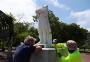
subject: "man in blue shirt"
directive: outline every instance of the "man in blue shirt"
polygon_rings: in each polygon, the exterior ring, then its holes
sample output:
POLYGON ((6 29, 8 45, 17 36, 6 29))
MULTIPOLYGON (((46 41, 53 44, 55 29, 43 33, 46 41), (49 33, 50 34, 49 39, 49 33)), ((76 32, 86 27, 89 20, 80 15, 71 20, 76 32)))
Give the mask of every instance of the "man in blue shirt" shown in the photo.
MULTIPOLYGON (((37 47, 38 46, 34 46, 35 42, 35 39, 33 37, 29 36, 25 38, 27 39, 24 40, 24 43, 19 45, 16 49, 15 55, 14 58, 14 62, 30 62, 31 55, 35 50, 37 47)), ((37 49, 43 49, 41 47, 37 49)))

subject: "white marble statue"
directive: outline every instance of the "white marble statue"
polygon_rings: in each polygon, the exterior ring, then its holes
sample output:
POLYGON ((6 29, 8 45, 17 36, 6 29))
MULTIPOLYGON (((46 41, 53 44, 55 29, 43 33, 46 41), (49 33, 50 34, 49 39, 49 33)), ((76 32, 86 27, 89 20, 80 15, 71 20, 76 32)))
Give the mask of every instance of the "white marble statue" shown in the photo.
POLYGON ((48 17, 48 6, 43 6, 43 7, 36 10, 36 12, 37 18, 39 22, 38 23, 38 29, 40 41, 40 43, 46 45, 46 47, 50 47, 52 43, 52 36, 49 22, 48 17))

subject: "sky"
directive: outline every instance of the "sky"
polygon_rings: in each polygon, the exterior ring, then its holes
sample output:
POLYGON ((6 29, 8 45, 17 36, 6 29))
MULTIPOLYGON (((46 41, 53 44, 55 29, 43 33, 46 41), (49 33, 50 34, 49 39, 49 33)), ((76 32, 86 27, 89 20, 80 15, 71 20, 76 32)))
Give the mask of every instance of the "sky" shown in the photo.
POLYGON ((39 7, 43 6, 44 5, 48 5, 48 8, 52 11, 53 11, 54 14, 58 17, 59 17, 59 19, 63 21, 63 22, 68 24, 72 23, 76 23, 77 24, 81 26, 79 27, 82 27, 90 31, 90 23, 89 25, 90 21, 90 0, 0 0, 0 10, 2 10, 4 12, 10 14, 8 13, 12 13, 16 18, 17 19, 21 19, 20 22, 24 22, 22 21, 25 20, 25 22, 31 22, 33 21, 32 16, 35 15, 35 10, 39 7))

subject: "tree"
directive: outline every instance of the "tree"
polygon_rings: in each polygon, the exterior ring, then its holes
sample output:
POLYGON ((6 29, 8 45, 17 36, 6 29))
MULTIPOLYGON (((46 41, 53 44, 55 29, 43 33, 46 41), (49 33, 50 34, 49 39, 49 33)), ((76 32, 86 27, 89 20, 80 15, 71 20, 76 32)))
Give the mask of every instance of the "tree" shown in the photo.
POLYGON ((38 31, 35 27, 32 26, 28 31, 29 33, 29 35, 34 36, 32 37, 36 38, 36 42, 40 41, 39 40, 39 38, 38 34, 39 36, 38 31))
POLYGON ((29 22, 25 23, 24 21, 22 24, 21 22, 17 22, 17 20, 15 18, 11 13, 8 15, 4 13, 2 11, 0 11, 0 34, 1 36, 0 36, 0 41, 2 41, 1 43, 2 43, 2 46, 8 43, 7 47, 9 45, 10 46, 10 40, 8 40, 8 37, 10 37, 11 40, 11 37, 13 37, 13 39, 14 41, 13 41, 13 46, 16 46, 21 43, 20 42, 23 42, 26 36, 30 35, 34 37, 37 38, 37 39, 40 40, 38 39, 38 32, 37 29, 33 27, 31 23, 28 23, 29 22), (4 42, 4 41, 7 41, 7 40, 9 41, 9 42, 4 42), (3 42, 3 43, 2 42, 3 42))
POLYGON ((86 39, 87 39, 87 35, 86 35, 88 31, 86 29, 79 27, 81 26, 74 23, 69 24, 63 23, 63 22, 59 20, 59 18, 54 15, 52 11, 49 11, 49 19, 50 23, 53 36, 53 38, 59 39, 58 40, 58 42, 67 42, 65 41, 72 39, 70 40, 75 40, 78 44, 80 46, 84 44, 86 39))
MULTIPOLYGON (((5 14, 4 12, 0 11, 0 36, 1 34, 0 39, 4 41, 2 41, 4 45, 7 41, 7 43, 6 45, 8 46, 5 46, 9 48, 7 49, 8 51, 7 58, 8 58, 8 62, 12 62, 12 49, 13 35, 14 32, 13 27, 13 22, 14 18, 10 15, 5 14)), ((2 50, 4 51, 6 49, 3 48, 2 50)))
POLYGON ((0 34, 1 35, 0 38, 1 40, 3 40, 4 43, 6 43, 7 40, 7 46, 10 46, 12 42, 11 40, 13 36, 13 32, 15 31, 13 30, 13 22, 15 19, 11 15, 8 15, 1 11, 0 11, 0 34), (4 41, 5 41, 5 42, 4 41))
POLYGON ((71 40, 69 39, 76 41, 78 45, 79 46, 83 45, 85 42, 87 38, 87 34, 86 36, 87 30, 86 29, 80 28, 80 26, 74 23, 68 25, 66 25, 63 30, 64 34, 63 33, 64 37, 64 41, 71 40))
POLYGON ((14 41, 13 46, 17 46, 17 45, 21 43, 19 42, 23 42, 25 38, 25 37, 29 35, 35 37, 38 41, 38 33, 37 29, 32 26, 32 24, 27 22, 27 23, 16 22, 15 24, 14 22, 14 41))

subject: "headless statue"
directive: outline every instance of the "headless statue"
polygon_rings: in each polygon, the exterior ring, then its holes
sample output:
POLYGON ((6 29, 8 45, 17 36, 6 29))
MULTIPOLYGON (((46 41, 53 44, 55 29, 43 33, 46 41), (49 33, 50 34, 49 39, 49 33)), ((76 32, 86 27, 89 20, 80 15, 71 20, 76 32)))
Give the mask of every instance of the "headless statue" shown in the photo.
POLYGON ((39 22, 38 25, 38 29, 40 41, 40 43, 46 45, 46 47, 50 47, 52 43, 52 36, 49 22, 48 17, 48 6, 45 6, 37 10, 36 11, 37 18, 39 22))

